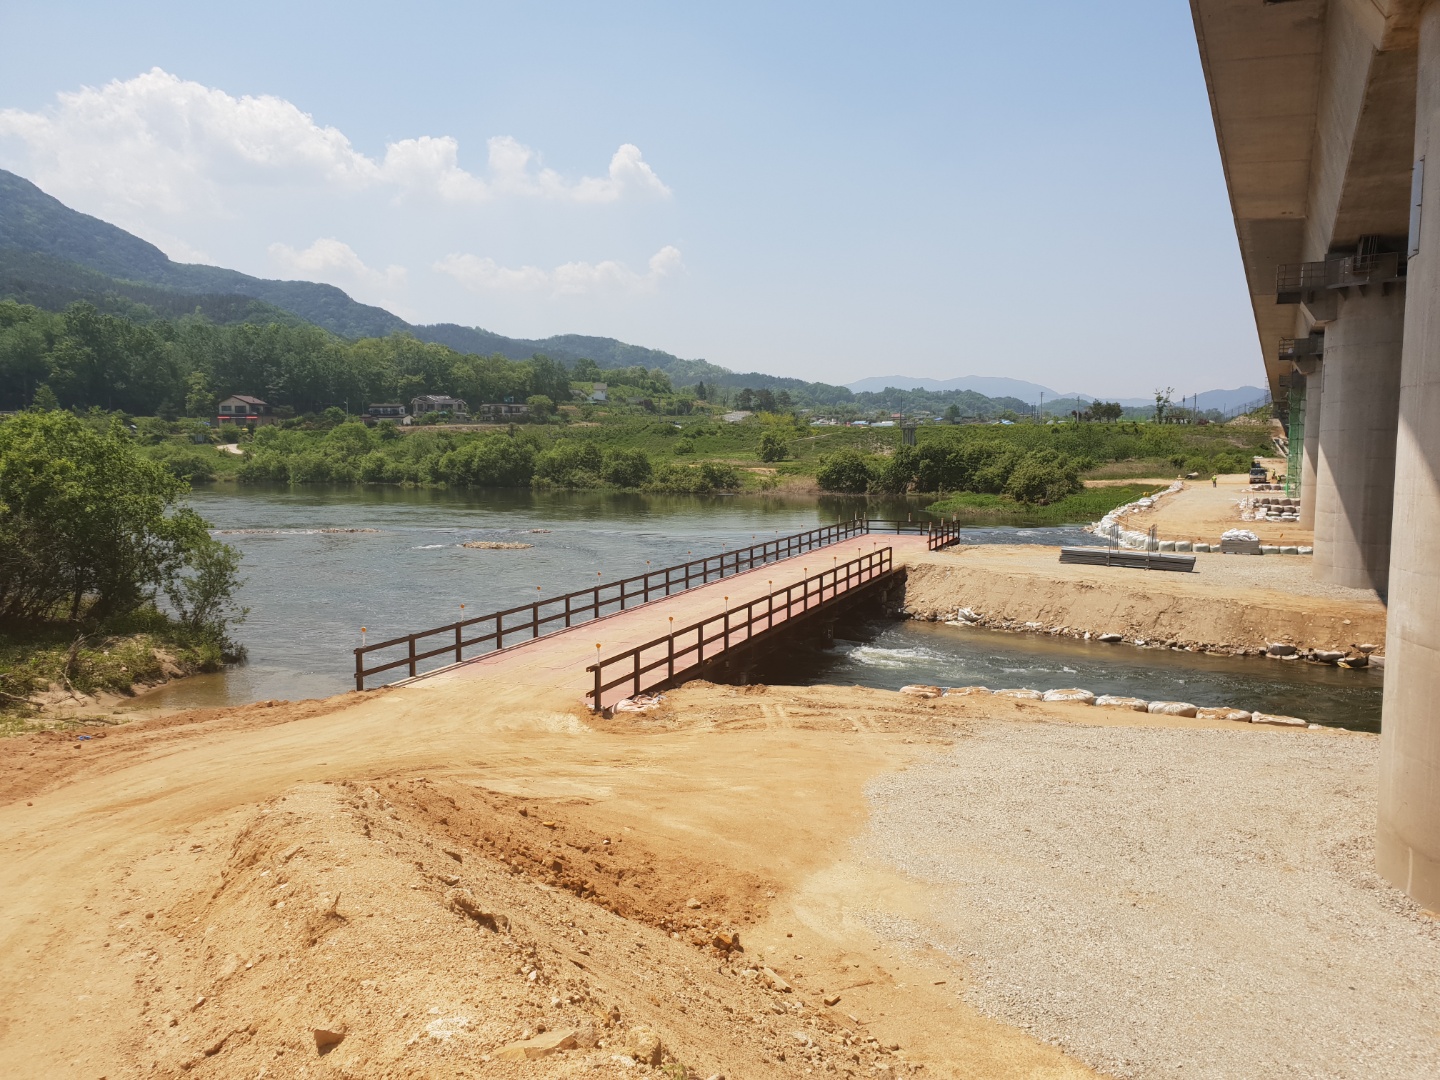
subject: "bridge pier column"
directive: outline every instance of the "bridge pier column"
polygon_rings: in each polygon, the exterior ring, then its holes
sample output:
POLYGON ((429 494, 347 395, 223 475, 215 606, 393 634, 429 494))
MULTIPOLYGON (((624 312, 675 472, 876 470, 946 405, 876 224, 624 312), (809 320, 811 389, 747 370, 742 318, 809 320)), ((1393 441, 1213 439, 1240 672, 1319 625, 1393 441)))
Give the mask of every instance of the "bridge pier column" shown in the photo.
POLYGON ((1299 526, 1304 529, 1314 530, 1316 518, 1316 494, 1319 441, 1323 396, 1323 365, 1313 361, 1308 364, 1310 370, 1304 373, 1306 384, 1300 499, 1299 526))
POLYGON ((1419 251, 1409 262, 1411 306, 1406 316, 1398 425, 1391 574, 1394 585, 1388 612, 1376 854, 1378 872, 1424 907, 1440 911, 1440 510, 1440 102, 1440 3, 1430 0, 1421 17, 1415 158, 1429 160, 1424 175, 1419 251))
POLYGON ((1385 596, 1389 571, 1401 357, 1405 323, 1405 288, 1397 285, 1389 289, 1371 285, 1363 296, 1356 287, 1339 301, 1338 316, 1327 328, 1322 369, 1324 406, 1319 427, 1316 485, 1314 574, 1320 580, 1348 587, 1373 588, 1385 596))

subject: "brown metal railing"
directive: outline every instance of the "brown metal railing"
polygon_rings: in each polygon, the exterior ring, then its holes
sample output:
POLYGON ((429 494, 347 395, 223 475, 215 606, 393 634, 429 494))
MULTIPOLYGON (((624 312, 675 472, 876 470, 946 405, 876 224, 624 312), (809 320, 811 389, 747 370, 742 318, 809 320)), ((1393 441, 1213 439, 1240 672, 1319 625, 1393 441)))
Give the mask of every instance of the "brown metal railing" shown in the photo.
POLYGON ((364 690, 367 678, 402 667, 410 678, 419 675, 421 663, 444 655, 448 662, 460 663, 467 650, 497 651, 505 647, 507 639, 513 645, 677 593, 869 532, 868 523, 861 519, 852 520, 783 537, 550 598, 372 644, 355 649, 355 689, 364 690), (399 658, 367 668, 366 659, 371 654, 404 646, 407 652, 399 658), (466 635, 476 627, 484 627, 486 632, 466 635), (431 645, 427 639, 438 639, 444 643, 431 645))
POLYGON ((949 522, 917 522, 912 519, 904 521, 896 519, 865 519, 866 531, 873 533, 917 534, 926 536, 928 550, 937 550, 956 542, 960 539, 961 526, 953 521, 949 522))
POLYGON ((810 577, 590 665, 586 670, 594 675, 594 687, 587 694, 594 712, 603 709, 606 692, 626 685, 629 697, 672 680, 737 645, 757 638, 860 587, 894 571, 892 549, 887 547, 871 552, 810 577), (618 669, 623 673, 607 680, 606 671, 618 669))

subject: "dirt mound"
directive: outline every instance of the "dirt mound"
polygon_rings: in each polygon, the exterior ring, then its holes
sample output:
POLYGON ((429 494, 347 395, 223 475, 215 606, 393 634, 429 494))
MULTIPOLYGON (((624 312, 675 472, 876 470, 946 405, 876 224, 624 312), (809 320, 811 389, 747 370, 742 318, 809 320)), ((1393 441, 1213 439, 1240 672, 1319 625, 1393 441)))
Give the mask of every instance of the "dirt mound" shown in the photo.
MULTIPOLYGON (((591 900, 543 881, 532 854, 559 848, 589 856, 590 834, 570 823, 548 845, 510 800, 417 781, 386 786, 305 784, 236 825, 217 885, 154 911, 136 910, 114 930, 111 961, 134 963, 144 1019, 121 1052, 134 1068, 120 1075, 445 1077, 470 1075, 556 1077, 620 1075, 640 1062, 669 1065, 668 1076, 794 1077, 815 1070, 844 1074, 908 1068, 901 1056, 849 1027, 740 952, 691 943, 663 923, 715 922, 749 909, 758 884, 741 877, 732 896, 722 868, 693 866, 702 898, 694 921, 664 903, 648 907, 624 890, 624 879, 643 871, 649 856, 639 844, 593 860, 591 900), (452 831, 477 840, 510 862, 457 846, 452 831), (624 918, 602 904, 605 896, 645 918, 624 918)), ((656 896, 681 895, 663 866, 649 867, 656 896)))
POLYGON ((463 782, 421 779, 385 784, 384 793, 397 806, 403 820, 454 842, 451 852, 473 851, 535 880, 591 901, 621 917, 636 920, 669 933, 677 932, 697 946, 707 946, 721 935, 764 917, 766 892, 773 893, 773 886, 748 873, 654 851, 625 826, 608 835, 594 830, 567 811, 584 802, 524 799, 500 794, 463 782))

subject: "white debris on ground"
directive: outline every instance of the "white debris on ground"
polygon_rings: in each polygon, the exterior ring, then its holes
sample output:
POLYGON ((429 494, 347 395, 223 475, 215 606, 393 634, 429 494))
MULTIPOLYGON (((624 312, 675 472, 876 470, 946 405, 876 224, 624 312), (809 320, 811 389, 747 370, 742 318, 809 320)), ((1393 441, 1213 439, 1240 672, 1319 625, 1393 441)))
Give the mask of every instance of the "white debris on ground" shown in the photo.
POLYGON ((1378 739, 1349 733, 1299 740, 1279 732, 1073 727, 1065 724, 981 724, 954 749, 871 784, 872 821, 862 850, 936 887, 925 927, 884 915, 868 920, 881 935, 918 948, 939 947, 969 972, 962 993, 985 1012, 1022 1027, 1117 1077, 1429 1079, 1440 1075, 1440 920, 1422 912, 1372 872, 1378 739))
POLYGON ((654 711, 664 702, 664 694, 642 694, 621 700, 612 708, 615 713, 642 713, 654 711))
MULTIPOLYGON (((1011 699, 1074 703, 1101 707, 1129 709, 1154 714, 1245 722, 1278 726, 1307 727, 1319 730, 1323 725, 1311 724, 1300 718, 1272 715, 1224 706, 1198 707, 1188 703, 1161 701, 1149 702, 1139 698, 1104 695, 1099 696, 1088 690, 1077 688, 1053 689, 1045 692, 1027 688, 992 689, 984 686, 946 687, 924 684, 911 684, 900 687, 899 693, 920 698, 989 695, 1011 699)), ((624 711, 642 711, 636 707, 624 711)))

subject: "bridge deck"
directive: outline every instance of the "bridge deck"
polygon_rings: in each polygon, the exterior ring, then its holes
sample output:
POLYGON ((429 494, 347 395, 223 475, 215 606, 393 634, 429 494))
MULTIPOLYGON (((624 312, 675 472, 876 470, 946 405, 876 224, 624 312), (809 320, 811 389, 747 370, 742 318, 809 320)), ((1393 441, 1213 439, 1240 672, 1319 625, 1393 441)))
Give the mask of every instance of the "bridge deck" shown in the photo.
MULTIPOLYGON (((421 676, 410 683, 489 678, 502 674, 533 683, 537 688, 573 690, 575 700, 583 700, 594 679, 586 670, 598 657, 608 657, 660 637, 676 629, 718 614, 726 608, 758 598, 871 551, 890 547, 898 566, 908 553, 926 551, 926 537, 919 535, 864 535, 638 607, 421 676)), ((607 695, 605 705, 612 705, 611 695, 607 695)))

